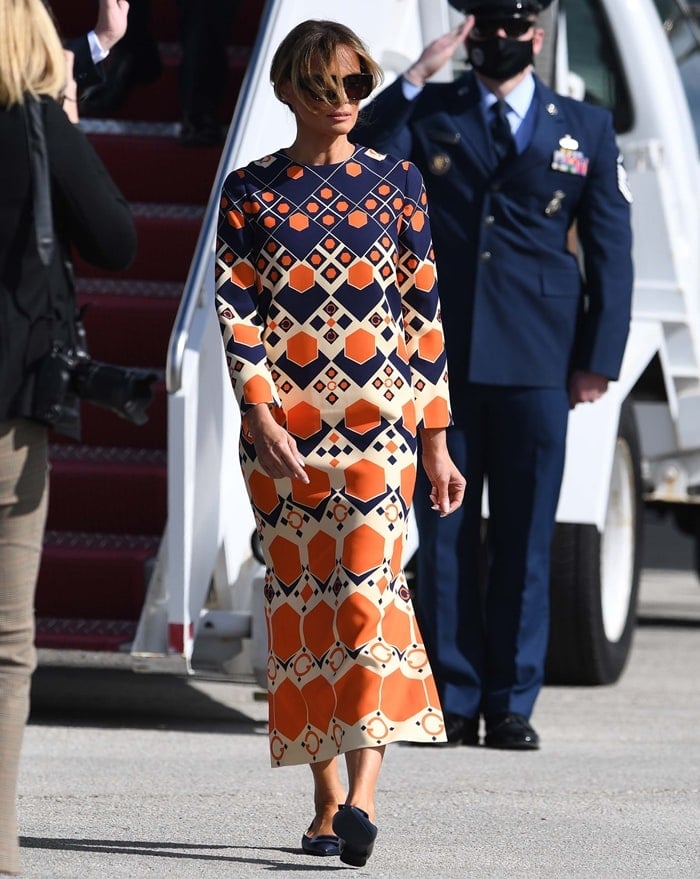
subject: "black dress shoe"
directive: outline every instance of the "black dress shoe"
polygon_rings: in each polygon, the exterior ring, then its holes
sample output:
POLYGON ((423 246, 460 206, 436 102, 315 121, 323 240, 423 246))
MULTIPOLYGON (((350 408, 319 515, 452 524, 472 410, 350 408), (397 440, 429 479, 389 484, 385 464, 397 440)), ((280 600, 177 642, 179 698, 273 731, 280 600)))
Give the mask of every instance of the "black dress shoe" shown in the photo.
POLYGON ((479 718, 470 718, 444 711, 445 730, 447 737, 447 743, 439 743, 443 745, 458 745, 479 746, 479 718))
POLYGON ((421 742, 404 742, 408 745, 418 747, 439 747, 443 748, 454 747, 461 745, 479 746, 479 718, 469 718, 447 712, 443 713, 447 741, 421 742))
POLYGON ((539 749, 539 737, 525 716, 518 714, 500 714, 486 718, 486 727, 485 746, 490 748, 514 750, 534 750, 539 749))
POLYGON ((301 844, 301 848, 305 853, 317 856, 337 856, 339 853, 339 840, 337 836, 330 834, 321 834, 309 837, 306 833, 302 835, 301 844))
POLYGON ((348 865, 360 867, 364 866, 372 852, 378 829, 370 820, 366 812, 352 805, 339 805, 339 810, 334 816, 332 825, 334 831, 339 838, 340 860, 348 865))

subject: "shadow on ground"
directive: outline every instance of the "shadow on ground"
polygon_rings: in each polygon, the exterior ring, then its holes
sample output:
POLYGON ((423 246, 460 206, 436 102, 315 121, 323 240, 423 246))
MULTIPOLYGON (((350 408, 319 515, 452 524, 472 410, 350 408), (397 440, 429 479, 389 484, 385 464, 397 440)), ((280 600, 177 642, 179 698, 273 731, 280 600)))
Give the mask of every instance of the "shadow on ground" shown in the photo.
MULTIPOLYGON (((53 838, 22 836, 19 841, 23 849, 39 849, 60 851, 95 852, 167 859, 190 860, 257 865, 266 865, 272 871, 318 872, 317 864, 297 860, 272 860, 269 855, 273 854, 298 856, 301 850, 279 847, 204 845, 200 844, 156 841, 53 838), (250 855, 244 854, 248 850, 252 851, 250 855), (270 853, 266 858, 264 853, 270 853)), ((343 870, 342 865, 324 865, 325 868, 343 870)))
MULTIPOLYGON (((264 725, 246 713, 244 705, 231 705, 196 688, 188 679, 166 674, 142 675, 127 669, 59 666, 39 666, 33 675, 30 724, 57 724, 108 727, 153 727, 179 730, 247 734, 264 725)), ((254 689, 252 685, 247 691, 252 708, 254 689)), ((224 684, 217 684, 225 694, 224 684)))

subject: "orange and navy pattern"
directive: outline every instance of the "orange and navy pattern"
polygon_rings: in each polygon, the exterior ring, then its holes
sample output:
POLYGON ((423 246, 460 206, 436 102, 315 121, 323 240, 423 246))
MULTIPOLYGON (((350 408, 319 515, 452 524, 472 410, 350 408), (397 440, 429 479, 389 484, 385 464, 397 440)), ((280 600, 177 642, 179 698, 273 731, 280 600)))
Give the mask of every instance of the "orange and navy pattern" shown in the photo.
POLYGON ((232 386, 244 417, 239 453, 268 568, 265 589, 269 650, 268 675, 270 747, 272 766, 317 762, 351 750, 401 740, 444 741, 443 719, 433 678, 401 565, 407 520, 415 483, 417 427, 446 427, 450 422, 447 376, 432 243, 421 176, 412 164, 359 147, 348 161, 315 167, 295 164, 280 151, 230 174, 222 190, 216 257, 217 306, 232 386), (310 483, 268 477, 260 467, 245 428, 245 411, 257 403, 269 403, 296 440, 310 483))

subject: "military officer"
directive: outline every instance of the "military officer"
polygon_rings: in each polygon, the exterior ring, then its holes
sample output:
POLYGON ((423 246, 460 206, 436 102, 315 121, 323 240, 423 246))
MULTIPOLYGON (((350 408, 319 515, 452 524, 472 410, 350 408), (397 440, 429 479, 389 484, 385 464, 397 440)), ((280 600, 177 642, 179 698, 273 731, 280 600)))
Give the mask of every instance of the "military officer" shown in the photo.
POLYGON ((553 93, 533 74, 533 58, 541 49, 544 35, 536 16, 552 0, 449 0, 468 16, 461 27, 428 45, 417 61, 370 104, 354 138, 381 151, 409 157, 425 176, 437 260, 454 421, 448 437, 451 456, 468 481, 467 499, 459 512, 442 520, 429 514, 430 486, 422 473, 414 501, 420 536, 417 608, 440 688, 450 744, 479 744, 480 718, 484 717, 486 747, 535 750, 540 742, 529 720, 543 680, 548 633, 549 555, 563 468, 569 407, 599 398, 618 375, 629 326, 632 279, 629 195, 609 112, 553 93), (451 83, 427 83, 465 39, 471 70, 451 83), (486 479, 489 508, 487 553, 480 546, 482 488, 486 479), (566 243, 574 222, 583 252, 583 273, 566 243))

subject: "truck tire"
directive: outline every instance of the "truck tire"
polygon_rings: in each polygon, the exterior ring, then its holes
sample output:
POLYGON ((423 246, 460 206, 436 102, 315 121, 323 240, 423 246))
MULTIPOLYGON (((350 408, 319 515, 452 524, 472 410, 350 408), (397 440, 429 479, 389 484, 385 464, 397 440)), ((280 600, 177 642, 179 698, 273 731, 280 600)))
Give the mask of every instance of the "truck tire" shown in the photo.
POLYGON ((598 685, 614 683, 621 676, 630 652, 635 624, 640 572, 642 514, 642 491, 638 434, 631 402, 627 401, 622 406, 612 469, 610 495, 603 534, 592 524, 557 524, 553 541, 550 586, 550 636, 546 667, 546 683, 572 685, 598 685))
POLYGON ((693 504, 672 504, 674 521, 678 530, 685 535, 692 538, 694 542, 693 551, 693 557, 696 575, 700 578, 700 506, 693 504))

